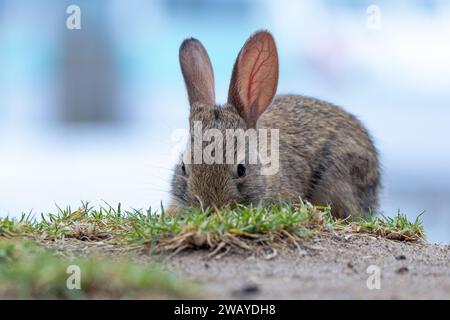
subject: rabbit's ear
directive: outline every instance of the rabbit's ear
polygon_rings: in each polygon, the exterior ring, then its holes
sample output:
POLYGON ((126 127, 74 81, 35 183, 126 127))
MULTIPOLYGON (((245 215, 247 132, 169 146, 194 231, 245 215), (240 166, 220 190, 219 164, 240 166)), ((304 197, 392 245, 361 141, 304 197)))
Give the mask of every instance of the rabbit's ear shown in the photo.
POLYGON ((236 107, 246 122, 249 128, 255 128, 258 117, 265 111, 272 101, 276 92, 278 81, 278 56, 276 46, 272 35, 266 31, 259 31, 249 38, 241 50, 235 63, 232 75, 228 96, 228 102, 236 107))
POLYGON ((197 39, 191 38, 183 41, 179 51, 179 58, 182 72, 185 82, 188 94, 189 100, 191 107, 195 102, 211 105, 215 105, 214 77, 211 63, 208 55, 202 44, 197 39))

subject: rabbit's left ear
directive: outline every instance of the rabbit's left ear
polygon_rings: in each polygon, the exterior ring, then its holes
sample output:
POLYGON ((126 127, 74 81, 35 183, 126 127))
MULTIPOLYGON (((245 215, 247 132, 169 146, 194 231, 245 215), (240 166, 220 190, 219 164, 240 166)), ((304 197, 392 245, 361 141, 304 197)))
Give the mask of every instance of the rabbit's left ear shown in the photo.
POLYGON ((215 102, 214 77, 213 71, 210 59, 206 50, 201 43, 201 42, 194 38, 190 38, 183 41, 179 51, 179 59, 182 72, 188 93, 189 101, 191 106, 195 103, 200 103, 212 106, 214 106, 215 102))
POLYGON ((249 38, 241 50, 235 63, 230 84, 228 96, 228 102, 237 108, 238 111, 246 122, 248 128, 255 128, 257 120, 261 114, 265 111, 272 101, 276 92, 278 81, 278 56, 276 46, 272 35, 266 31, 259 31, 249 38))

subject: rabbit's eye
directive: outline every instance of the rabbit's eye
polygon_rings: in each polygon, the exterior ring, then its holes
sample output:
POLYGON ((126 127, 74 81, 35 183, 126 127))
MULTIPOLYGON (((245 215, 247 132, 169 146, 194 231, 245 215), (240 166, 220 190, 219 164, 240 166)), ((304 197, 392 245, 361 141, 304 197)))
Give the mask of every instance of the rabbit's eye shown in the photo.
POLYGON ((237 169, 238 178, 239 177, 244 177, 246 174, 246 167, 242 164, 238 164, 237 169))
POLYGON ((181 166, 182 171, 183 175, 186 175, 186 168, 184 162, 183 162, 181 166))

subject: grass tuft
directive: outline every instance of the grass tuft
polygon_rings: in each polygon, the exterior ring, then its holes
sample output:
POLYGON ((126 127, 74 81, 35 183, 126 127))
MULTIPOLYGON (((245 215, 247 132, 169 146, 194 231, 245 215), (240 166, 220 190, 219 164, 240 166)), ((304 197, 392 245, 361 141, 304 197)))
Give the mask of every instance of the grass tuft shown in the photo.
POLYGON ((423 214, 418 215, 414 221, 409 221, 406 215, 399 212, 393 217, 382 216, 382 218, 376 218, 376 217, 365 220, 360 220, 359 222, 350 224, 350 227, 356 232, 365 232, 388 238, 387 239, 402 241, 417 241, 425 238, 425 233, 422 222, 421 217, 423 214))
POLYGON ((283 203, 245 207, 241 205, 233 208, 210 209, 187 209, 182 214, 175 216, 166 213, 158 214, 149 210, 139 210, 123 211, 120 204, 115 208, 108 206, 95 209, 86 202, 74 212, 70 207, 63 209, 59 208, 56 214, 41 215, 41 220, 24 214, 20 219, 0 218, 0 236, 9 237, 33 237, 45 241, 53 241, 61 239, 75 239, 92 242, 99 241, 130 248, 149 248, 156 252, 177 252, 194 248, 205 248, 218 253, 235 248, 250 249, 267 246, 287 246, 296 241, 315 234, 337 232, 368 233, 394 240, 405 241, 418 241, 426 238, 420 216, 414 221, 409 221, 406 216, 399 212, 395 217, 382 217, 359 218, 353 221, 333 218, 330 207, 320 207, 305 203, 283 203))

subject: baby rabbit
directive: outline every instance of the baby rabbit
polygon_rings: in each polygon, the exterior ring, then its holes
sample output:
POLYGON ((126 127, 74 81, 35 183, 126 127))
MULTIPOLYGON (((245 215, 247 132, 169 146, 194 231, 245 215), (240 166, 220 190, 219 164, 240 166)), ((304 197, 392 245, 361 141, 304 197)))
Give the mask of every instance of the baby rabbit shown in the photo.
MULTIPOLYGON (((239 159, 234 163, 195 163, 190 154, 176 165, 172 183, 170 210, 175 213, 188 206, 213 206, 232 205, 237 203, 246 205, 283 200, 297 201, 306 200, 316 205, 331 205, 333 215, 337 217, 356 217, 376 210, 380 183, 379 165, 376 150, 367 131, 356 118, 335 105, 312 98, 296 95, 275 95, 278 81, 278 58, 277 49, 272 35, 266 31, 258 31, 249 38, 239 53, 233 69, 227 103, 221 106, 215 104, 214 78, 211 62, 203 45, 196 39, 185 39, 180 48, 179 57, 190 105, 190 130, 192 143, 196 124, 200 123, 203 129, 214 129, 224 133, 227 129, 279 129, 279 169, 275 174, 261 174, 261 163, 251 164, 245 159, 239 159)), ((270 152, 278 151, 268 147, 270 152)))

